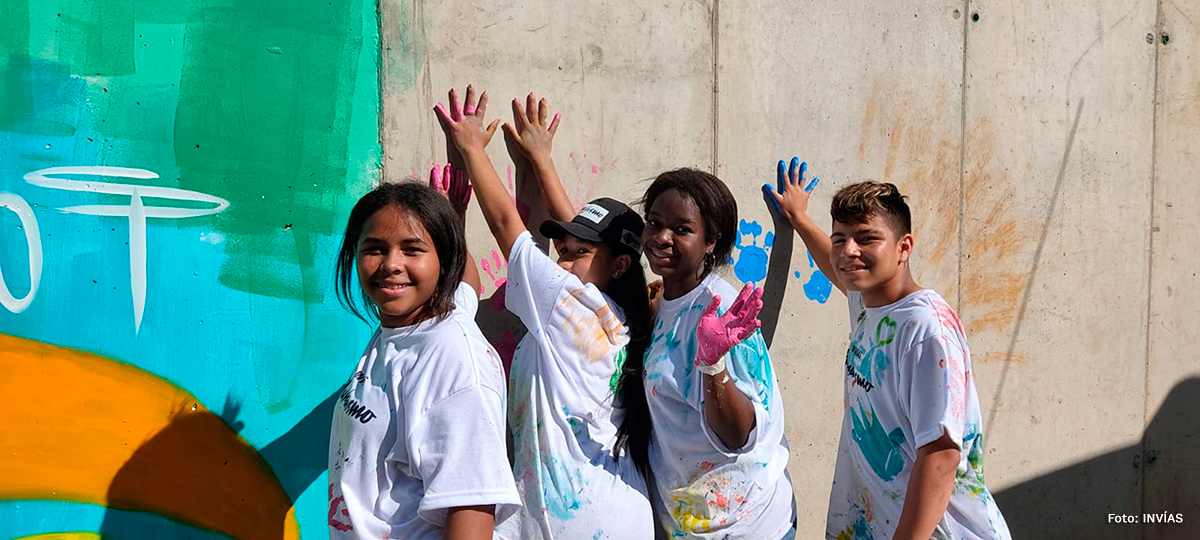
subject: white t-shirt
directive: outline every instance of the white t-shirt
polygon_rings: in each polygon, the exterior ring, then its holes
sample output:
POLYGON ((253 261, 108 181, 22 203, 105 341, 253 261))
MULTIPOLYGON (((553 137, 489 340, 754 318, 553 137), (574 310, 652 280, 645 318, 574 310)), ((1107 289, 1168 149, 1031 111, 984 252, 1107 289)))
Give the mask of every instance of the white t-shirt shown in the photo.
POLYGON ((845 362, 845 411, 827 521, 826 538, 891 538, 898 524, 917 450, 947 433, 962 452, 948 508, 933 538, 972 539, 1010 539, 1007 526, 983 480, 984 443, 980 409, 971 373, 970 354, 963 326, 953 309, 934 291, 921 289, 888 306, 865 308, 860 292, 848 293, 851 321, 850 343, 845 362))
POLYGON ((455 295, 456 309, 446 317, 399 328, 379 328, 371 340, 354 374, 344 388, 334 412, 329 451, 329 531, 333 539, 368 538, 441 539, 448 509, 461 506, 495 505, 495 519, 498 524, 516 512, 519 502, 506 455, 504 424, 505 393, 503 371, 498 357, 472 319, 479 303, 472 288, 462 283, 455 295))
POLYGON ((676 538, 730 538, 779 539, 794 526, 794 497, 786 469, 789 453, 784 433, 784 410, 776 377, 760 332, 735 346, 725 357, 728 372, 735 384, 753 403, 756 423, 743 449, 726 449, 705 420, 702 374, 693 366, 697 347, 695 336, 700 317, 714 295, 721 296, 721 313, 731 305, 739 292, 715 274, 710 274, 696 288, 677 299, 660 301, 649 351, 646 356, 645 385, 654 428, 649 457, 657 486, 656 510, 669 536, 676 538))
POLYGON ((551 260, 525 232, 515 241, 509 257, 506 305, 529 329, 514 353, 511 373, 509 418, 515 456, 513 470, 524 507, 515 516, 497 528, 498 536, 508 539, 636 539, 653 537, 653 516, 644 481, 626 450, 617 460, 612 456, 617 430, 623 418, 623 410, 614 406, 614 392, 625 357, 628 334, 621 309, 592 284, 585 284, 551 260))

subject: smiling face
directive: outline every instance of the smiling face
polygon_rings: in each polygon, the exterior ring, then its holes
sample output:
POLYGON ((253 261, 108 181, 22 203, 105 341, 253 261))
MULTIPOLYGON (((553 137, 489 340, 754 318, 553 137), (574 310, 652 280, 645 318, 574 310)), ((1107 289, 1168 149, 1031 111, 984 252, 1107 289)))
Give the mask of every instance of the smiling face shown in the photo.
POLYGON ((619 275, 627 269, 631 259, 628 255, 614 256, 611 249, 605 245, 585 241, 567 233, 562 239, 554 239, 553 244, 558 257, 558 265, 577 277, 584 283, 591 283, 601 290, 606 290, 615 274, 619 275))
POLYGON ((913 238, 910 233, 899 237, 882 217, 873 215, 863 223, 849 223, 834 221, 831 237, 832 247, 829 260, 835 269, 837 277, 847 290, 861 292, 868 305, 885 305, 902 297, 902 292, 906 291, 911 280, 907 265, 913 246, 913 238))
POLYGON ((665 297, 669 299, 685 294, 696 286, 703 277, 705 255, 714 249, 715 241, 707 238, 705 223, 697 205, 690 199, 675 189, 668 189, 655 198, 647 211, 642 239, 644 250, 651 270, 663 279, 665 297))
POLYGON ((381 326, 392 328, 412 325, 427 319, 434 315, 427 305, 437 288, 440 271, 439 259, 433 242, 423 224, 408 211, 397 205, 390 205, 382 208, 370 216, 364 225, 356 250, 356 267, 361 287, 378 308, 381 326))

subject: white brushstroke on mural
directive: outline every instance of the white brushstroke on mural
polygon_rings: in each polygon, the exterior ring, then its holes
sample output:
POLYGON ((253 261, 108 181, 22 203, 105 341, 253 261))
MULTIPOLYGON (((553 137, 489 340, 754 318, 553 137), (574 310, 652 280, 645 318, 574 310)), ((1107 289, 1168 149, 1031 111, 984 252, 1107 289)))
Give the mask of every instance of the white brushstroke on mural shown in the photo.
MULTIPOLYGON (((131 196, 129 205, 84 205, 59 208, 60 212, 97 216, 128 217, 129 223, 131 289, 134 313, 135 333, 140 329, 146 299, 147 275, 146 223, 147 218, 176 219, 218 214, 229 207, 229 202, 221 198, 198 192, 174 188, 67 179, 61 176, 71 175, 124 178, 147 180, 160 178, 158 174, 143 169, 101 166, 71 166, 47 168, 26 174, 23 179, 31 185, 59 190, 131 196), (186 202, 199 202, 215 205, 208 208, 185 208, 144 205, 145 197, 186 202)), ((39 275, 41 258, 39 250, 38 263, 39 275)), ((28 298, 32 298, 32 290, 28 298)))
POLYGON ((32 302, 39 287, 42 272, 43 256, 38 224, 30 206, 23 198, 16 194, 5 192, 0 192, 0 208, 7 208, 16 214, 24 231, 28 250, 29 292, 23 297, 19 299, 15 298, 9 289, 0 270, 0 304, 13 313, 19 313, 27 309, 32 302))

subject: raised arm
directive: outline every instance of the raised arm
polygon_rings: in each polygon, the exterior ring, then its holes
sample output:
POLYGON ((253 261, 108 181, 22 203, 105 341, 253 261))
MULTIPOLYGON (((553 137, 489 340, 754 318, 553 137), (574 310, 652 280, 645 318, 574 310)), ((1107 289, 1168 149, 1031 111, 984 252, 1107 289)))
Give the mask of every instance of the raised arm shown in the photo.
POLYGON ((762 187, 773 199, 776 211, 784 217, 798 233, 821 272, 844 294, 845 289, 838 279, 830 260, 831 246, 830 238, 812 219, 807 212, 807 208, 811 192, 820 182, 820 178, 814 178, 806 187, 804 186, 807 164, 800 162, 799 157, 793 157, 789 166, 785 167, 785 161, 779 160, 777 167, 777 178, 778 188, 768 183, 762 187))
POLYGON ((507 259, 517 237, 526 230, 517 209, 496 172, 486 152, 486 147, 491 140, 499 124, 498 118, 485 126, 484 119, 488 100, 487 93, 483 91, 476 104, 473 86, 468 86, 465 100, 461 109, 457 108, 460 102, 454 89, 449 91, 450 111, 440 103, 434 108, 443 128, 461 154, 486 221, 503 255, 507 259))
POLYGON ((530 93, 526 99, 526 106, 522 108, 519 98, 515 98, 512 102, 514 122, 502 125, 506 134, 516 145, 532 165, 534 174, 540 185, 543 202, 551 219, 565 221, 569 221, 574 217, 576 210, 568 197, 554 166, 551 152, 553 139, 559 124, 560 116, 556 113, 552 120, 547 121, 549 114, 549 108, 545 97, 537 102, 534 94, 530 93))
MULTIPOLYGON (((430 184, 435 190, 450 202, 461 222, 465 233, 466 212, 472 193, 472 188, 465 176, 465 172, 454 163, 447 163, 444 167, 435 163, 430 172, 430 184)), ((478 270, 475 265, 475 260, 468 247, 463 279, 475 292, 478 298, 481 288, 481 281, 478 270)))

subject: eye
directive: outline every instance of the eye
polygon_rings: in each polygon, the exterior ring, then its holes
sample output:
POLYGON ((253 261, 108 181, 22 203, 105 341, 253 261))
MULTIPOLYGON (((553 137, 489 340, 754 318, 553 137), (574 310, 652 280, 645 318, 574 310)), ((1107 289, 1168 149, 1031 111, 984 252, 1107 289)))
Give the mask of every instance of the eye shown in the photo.
POLYGON ((676 229, 676 233, 682 235, 686 235, 691 233, 692 232, 690 228, 688 227, 679 227, 676 229))
POLYGON ((365 247, 359 249, 359 255, 378 255, 382 253, 382 251, 380 248, 372 246, 373 247, 365 247))
POLYGON ((845 243, 845 240, 841 238, 837 238, 832 240, 832 245, 836 246, 841 245, 845 243))

